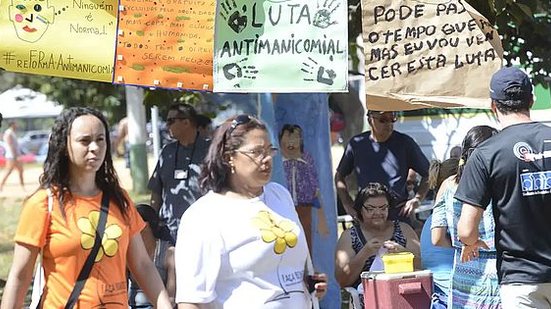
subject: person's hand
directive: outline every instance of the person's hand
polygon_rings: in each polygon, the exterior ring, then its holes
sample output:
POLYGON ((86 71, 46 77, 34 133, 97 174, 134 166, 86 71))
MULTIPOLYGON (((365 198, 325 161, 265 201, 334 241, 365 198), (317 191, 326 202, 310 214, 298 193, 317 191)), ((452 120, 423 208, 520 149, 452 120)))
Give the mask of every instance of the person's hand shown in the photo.
POLYGON ((314 284, 315 292, 315 296, 319 299, 323 298, 327 292, 328 285, 327 284, 327 275, 324 273, 316 273, 310 277, 317 283, 314 284))
POLYGON ((381 247, 383 246, 383 242, 380 240, 376 238, 372 238, 368 240, 364 246, 361 250, 365 252, 366 251, 367 251, 367 255, 370 256, 376 254, 381 247))
POLYGON ((407 201, 400 211, 399 215, 403 217, 409 217, 412 212, 417 208, 420 206, 420 202, 419 198, 415 197, 407 201))
POLYGON ((471 245, 463 245, 461 253, 461 261, 464 262, 468 262, 478 258, 479 254, 479 250, 480 248, 489 249, 489 248, 486 243, 479 239, 473 244, 471 245))
POLYGON ((396 242, 391 240, 388 240, 383 243, 383 247, 388 250, 389 253, 395 253, 407 251, 405 250, 407 249, 396 242))

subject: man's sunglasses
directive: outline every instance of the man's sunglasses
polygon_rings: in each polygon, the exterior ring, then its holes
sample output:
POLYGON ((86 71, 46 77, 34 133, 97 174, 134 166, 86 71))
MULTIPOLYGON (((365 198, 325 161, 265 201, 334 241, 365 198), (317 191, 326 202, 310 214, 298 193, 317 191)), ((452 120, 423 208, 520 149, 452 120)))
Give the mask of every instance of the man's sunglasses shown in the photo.
POLYGON ((176 122, 176 120, 183 120, 188 118, 186 117, 170 117, 166 119, 166 124, 169 126, 176 122))
POLYGON ((368 113, 367 116, 372 118, 383 124, 390 123, 394 123, 397 121, 397 117, 395 113, 393 113, 389 116, 382 116, 383 114, 368 113))

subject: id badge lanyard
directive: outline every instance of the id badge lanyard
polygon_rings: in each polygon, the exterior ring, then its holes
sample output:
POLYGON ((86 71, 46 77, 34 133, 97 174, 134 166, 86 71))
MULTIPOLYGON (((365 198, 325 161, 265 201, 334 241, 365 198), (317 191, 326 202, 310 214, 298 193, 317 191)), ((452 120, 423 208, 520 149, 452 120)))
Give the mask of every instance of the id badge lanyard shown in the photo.
POLYGON ((196 147, 197 142, 198 140, 199 132, 197 131, 191 151, 189 158, 185 167, 185 170, 179 170, 178 167, 178 157, 180 145, 179 141, 177 144, 177 147, 174 159, 174 178, 177 179, 184 179, 185 181, 185 186, 188 187, 189 185, 189 180, 190 166, 192 163, 193 158, 196 147), (183 177, 175 177, 180 173, 178 172, 183 171, 183 177))

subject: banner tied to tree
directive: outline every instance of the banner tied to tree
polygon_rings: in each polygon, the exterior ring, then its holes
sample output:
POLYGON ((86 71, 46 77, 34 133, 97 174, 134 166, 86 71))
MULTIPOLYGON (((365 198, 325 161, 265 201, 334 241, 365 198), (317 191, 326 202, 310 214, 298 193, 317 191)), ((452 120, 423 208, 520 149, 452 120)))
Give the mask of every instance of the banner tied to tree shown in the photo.
POLYGON ((114 0, 93 1, 87 0, 56 1, 48 0, 1 0, 0 5, 0 68, 10 71, 108 82, 112 81, 114 52, 114 40, 117 22, 116 18, 118 2, 114 0))
POLYGON ((433 0, 424 1, 404 0, 400 1, 386 0, 362 1, 363 39, 364 43, 367 105, 369 109, 394 111, 416 109, 430 107, 489 107, 489 84, 491 76, 501 65, 503 52, 498 34, 486 19, 465 2, 460 0, 441 1, 433 0))
POLYGON ((119 29, 117 41, 117 55, 115 66, 114 83, 179 89, 212 90, 213 43, 215 6, 215 0, 121 0, 119 19, 119 29))
POLYGON ((215 28, 214 92, 342 92, 347 90, 348 63, 347 58, 347 2, 343 0, 268 0, 264 1, 234 0, 219 0, 217 4, 215 28))

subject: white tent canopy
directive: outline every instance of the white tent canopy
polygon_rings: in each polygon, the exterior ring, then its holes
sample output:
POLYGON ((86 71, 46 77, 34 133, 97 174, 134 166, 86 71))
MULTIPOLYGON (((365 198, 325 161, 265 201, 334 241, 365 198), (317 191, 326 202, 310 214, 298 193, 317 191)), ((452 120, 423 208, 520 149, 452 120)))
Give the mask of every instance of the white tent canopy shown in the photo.
POLYGON ((15 87, 0 94, 0 111, 2 114, 4 119, 17 118, 36 118, 55 117, 59 115, 64 107, 52 101, 48 100, 46 95, 27 88, 15 87))

